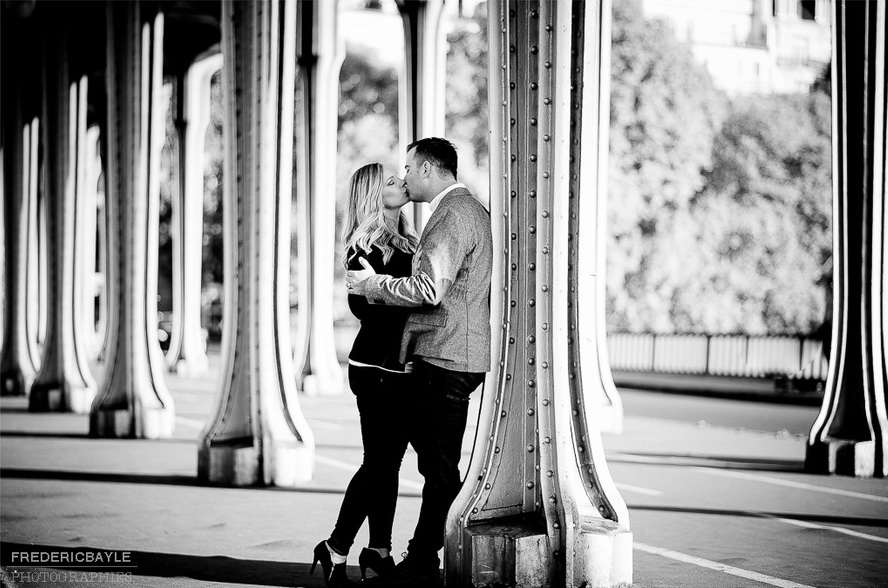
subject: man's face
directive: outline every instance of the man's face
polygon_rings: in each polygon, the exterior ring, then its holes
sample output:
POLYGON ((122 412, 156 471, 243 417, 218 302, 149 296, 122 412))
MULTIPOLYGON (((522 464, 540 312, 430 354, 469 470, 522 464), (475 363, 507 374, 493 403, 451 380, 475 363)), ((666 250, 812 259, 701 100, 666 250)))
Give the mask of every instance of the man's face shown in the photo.
POLYGON ((410 200, 416 202, 420 202, 424 201, 424 191, 420 167, 417 163, 415 157, 415 148, 408 151, 406 158, 404 180, 406 186, 407 194, 410 200))

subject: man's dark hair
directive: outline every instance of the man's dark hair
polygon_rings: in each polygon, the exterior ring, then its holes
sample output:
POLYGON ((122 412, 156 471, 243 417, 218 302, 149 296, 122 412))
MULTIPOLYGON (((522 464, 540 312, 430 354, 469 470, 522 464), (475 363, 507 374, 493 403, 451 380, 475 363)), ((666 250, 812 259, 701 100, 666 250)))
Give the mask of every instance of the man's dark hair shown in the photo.
POLYGON ((414 156, 418 164, 419 163, 426 161, 437 168, 451 173, 455 179, 457 176, 457 152, 455 146, 449 141, 445 139, 436 137, 431 137, 418 140, 408 145, 407 152, 415 148, 415 152, 414 156))

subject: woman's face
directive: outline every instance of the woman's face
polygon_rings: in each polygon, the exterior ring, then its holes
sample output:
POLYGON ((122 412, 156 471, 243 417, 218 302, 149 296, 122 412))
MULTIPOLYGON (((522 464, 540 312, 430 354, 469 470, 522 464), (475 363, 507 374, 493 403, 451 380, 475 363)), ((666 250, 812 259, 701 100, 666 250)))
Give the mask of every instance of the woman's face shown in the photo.
POLYGON ((384 169, 383 176, 382 204, 385 209, 396 210, 400 208, 409 201, 407 194, 405 182, 401 179, 390 169, 384 169))

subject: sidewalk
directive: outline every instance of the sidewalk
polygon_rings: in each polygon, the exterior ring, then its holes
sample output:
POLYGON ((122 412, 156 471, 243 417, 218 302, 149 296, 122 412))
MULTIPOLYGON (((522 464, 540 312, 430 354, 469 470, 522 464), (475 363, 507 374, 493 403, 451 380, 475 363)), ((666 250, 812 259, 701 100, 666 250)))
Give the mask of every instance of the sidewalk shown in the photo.
MULTIPOLYGON (((213 380, 190 381, 172 377, 168 380, 177 404, 177 428, 173 439, 153 441, 89 439, 87 416, 27 413, 25 399, 0 399, 0 535, 3 566, 7 573, 32 571, 31 581, 17 581, 18 586, 73 586, 74 567, 27 569, 11 566, 11 554, 24 551, 119 550, 132 552, 127 585, 175 587, 220 586, 324 586, 320 575, 308 576, 312 547, 330 532, 346 484, 360 460, 360 439, 352 396, 299 398, 318 441, 315 480, 298 490, 206 487, 196 484, 197 435, 213 404, 213 380)), ((704 561, 790 582, 781 586, 846 588, 883 585, 884 556, 888 553, 888 487, 884 482, 803 475, 804 438, 627 415, 623 435, 604 437, 610 470, 628 505, 635 542, 634 587, 761 586, 768 582, 705 566, 704 561), (803 526, 781 523, 782 519, 800 521, 803 526)), ((421 483, 412 452, 405 459, 394 537, 396 554, 405 547, 418 512, 421 483)), ((112 578, 82 576, 77 586, 107 586, 112 578)), ((473 431, 467 432, 464 459, 468 458, 473 431)), ((348 571, 354 580, 360 577, 356 566, 348 571)), ((355 545, 367 544, 364 530, 355 545)))

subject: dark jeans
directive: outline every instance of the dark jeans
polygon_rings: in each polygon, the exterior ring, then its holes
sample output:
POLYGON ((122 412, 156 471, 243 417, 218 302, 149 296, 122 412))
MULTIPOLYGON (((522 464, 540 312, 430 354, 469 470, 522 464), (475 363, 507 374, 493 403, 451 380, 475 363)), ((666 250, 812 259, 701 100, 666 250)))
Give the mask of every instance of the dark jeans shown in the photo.
POLYGON ((339 516, 329 541, 330 547, 342 554, 347 554, 365 518, 369 521, 369 547, 391 549, 392 528, 397 499, 399 470, 408 442, 406 397, 414 389, 412 375, 391 373, 375 368, 349 365, 349 384, 357 399, 364 452, 362 464, 349 483, 340 510, 339 516))
POLYGON ((421 507, 418 522, 408 548, 410 556, 422 560, 437 560, 437 551, 443 547, 446 518, 449 508, 459 492, 462 482, 458 466, 468 413, 469 396, 483 381, 485 374, 453 371, 435 366, 415 358, 413 376, 414 393, 409 396, 411 413, 410 442, 417 454, 419 471, 424 477, 421 507))

